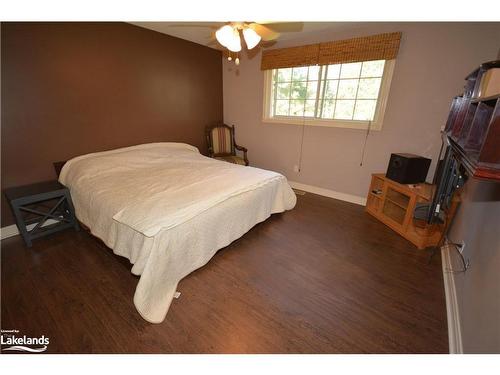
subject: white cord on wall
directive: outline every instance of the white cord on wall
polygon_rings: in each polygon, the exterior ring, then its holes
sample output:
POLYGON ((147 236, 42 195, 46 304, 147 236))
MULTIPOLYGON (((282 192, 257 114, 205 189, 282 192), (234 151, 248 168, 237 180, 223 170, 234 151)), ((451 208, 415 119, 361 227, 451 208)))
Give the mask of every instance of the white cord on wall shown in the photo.
MULTIPOLYGON (((302 112, 302 125, 300 143, 299 155, 297 168, 297 172, 301 172, 302 163, 303 147, 304 140, 305 126, 305 103, 302 112)), ((293 113, 295 116, 300 112, 298 111, 297 111, 293 113)))
POLYGON ((367 143, 367 142, 371 127, 371 121, 368 122, 367 130, 364 142, 362 149, 361 159, 360 163, 360 167, 363 166, 364 158, 365 154, 365 150, 367 143))
POLYGON ((303 146, 304 141, 305 123, 305 103, 304 106, 302 120, 302 125, 301 138, 299 155, 298 170, 299 174, 301 171, 302 164, 303 146))

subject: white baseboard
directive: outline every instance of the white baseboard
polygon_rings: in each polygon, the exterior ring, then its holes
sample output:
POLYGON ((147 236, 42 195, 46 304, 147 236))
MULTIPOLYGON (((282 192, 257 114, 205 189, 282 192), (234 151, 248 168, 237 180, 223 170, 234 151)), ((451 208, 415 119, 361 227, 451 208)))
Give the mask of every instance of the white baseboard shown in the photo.
POLYGON ((442 247, 441 250, 442 265, 444 284, 446 298, 447 316, 448 326, 449 348, 450 354, 463 354, 460 320, 458 305, 453 273, 449 272, 452 268, 450 254, 446 247, 442 247))
MULTIPOLYGON (((0 238, 1 240, 14 236, 19 235, 20 233, 16 225, 15 224, 10 226, 2 227, 1 230, 0 238)), ((58 221, 52 219, 48 219, 42 226, 44 227, 53 224, 57 223, 58 221)), ((27 226, 27 229, 30 230, 34 228, 36 224, 31 224, 27 226)))
POLYGON ((339 192, 323 188, 313 186, 292 181, 288 181, 291 187, 308 192, 340 200, 365 206, 366 204, 366 198, 354 195, 339 192))

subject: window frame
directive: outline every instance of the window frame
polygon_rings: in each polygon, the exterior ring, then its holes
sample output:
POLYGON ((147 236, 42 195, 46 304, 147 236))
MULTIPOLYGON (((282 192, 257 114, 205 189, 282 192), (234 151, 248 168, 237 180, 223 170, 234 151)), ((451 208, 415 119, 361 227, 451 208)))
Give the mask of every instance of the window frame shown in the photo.
MULTIPOLYGON (((297 116, 272 116, 271 111, 273 76, 273 70, 264 70, 264 77, 263 114, 261 122, 275 124, 302 125, 315 126, 331 127, 366 130, 370 121, 358 120, 345 120, 327 119, 297 116)), ((385 60, 384 70, 383 73, 373 121, 371 123, 370 130, 381 130, 383 123, 388 98, 395 64, 395 59, 385 60)))

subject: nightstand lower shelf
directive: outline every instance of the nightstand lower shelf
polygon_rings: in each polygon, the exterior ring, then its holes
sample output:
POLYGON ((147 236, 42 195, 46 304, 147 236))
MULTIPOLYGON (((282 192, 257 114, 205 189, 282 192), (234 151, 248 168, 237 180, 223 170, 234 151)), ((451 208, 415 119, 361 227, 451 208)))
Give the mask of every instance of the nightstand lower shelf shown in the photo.
POLYGON ((69 190, 57 181, 49 181, 40 183, 6 189, 5 194, 10 204, 16 220, 16 224, 22 236, 25 243, 28 247, 32 247, 32 240, 69 228, 80 229, 74 213, 74 209, 69 190))

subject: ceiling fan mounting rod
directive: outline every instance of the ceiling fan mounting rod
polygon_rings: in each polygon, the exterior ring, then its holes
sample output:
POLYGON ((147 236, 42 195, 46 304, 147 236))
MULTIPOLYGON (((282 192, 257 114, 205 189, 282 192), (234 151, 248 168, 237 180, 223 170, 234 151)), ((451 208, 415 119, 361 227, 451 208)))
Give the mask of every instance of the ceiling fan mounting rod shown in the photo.
POLYGON ((248 26, 246 22, 230 22, 230 25, 238 30, 242 30, 248 26))

